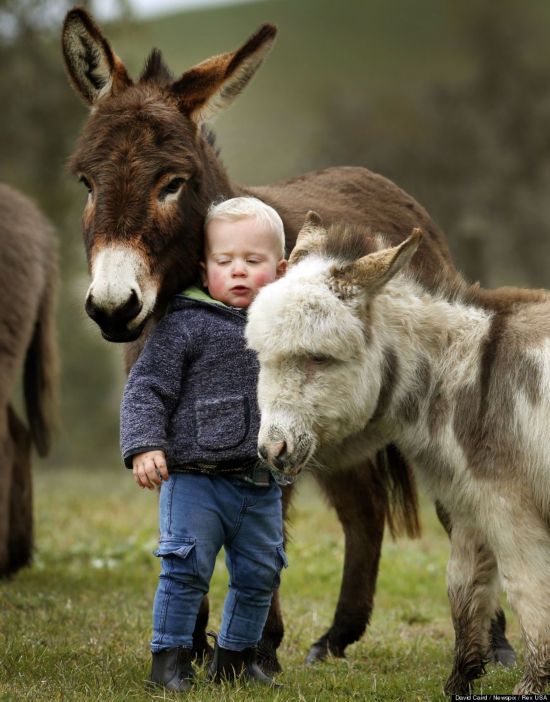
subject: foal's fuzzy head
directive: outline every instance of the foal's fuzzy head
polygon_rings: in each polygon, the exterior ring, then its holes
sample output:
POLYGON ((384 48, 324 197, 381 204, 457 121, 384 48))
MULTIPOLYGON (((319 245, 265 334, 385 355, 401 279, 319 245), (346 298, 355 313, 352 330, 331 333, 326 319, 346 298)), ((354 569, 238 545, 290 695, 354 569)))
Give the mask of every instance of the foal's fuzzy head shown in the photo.
POLYGON ((321 444, 340 441, 363 428, 373 414, 380 390, 382 352, 371 335, 369 313, 370 301, 411 258, 419 244, 421 235, 418 229, 400 246, 378 250, 353 261, 344 261, 329 255, 323 245, 326 234, 320 222, 309 215, 290 258, 291 268, 285 277, 261 290, 249 311, 247 334, 248 345, 258 353, 260 364, 258 395, 262 418, 259 440, 259 454, 275 468, 291 475, 299 472, 321 444))

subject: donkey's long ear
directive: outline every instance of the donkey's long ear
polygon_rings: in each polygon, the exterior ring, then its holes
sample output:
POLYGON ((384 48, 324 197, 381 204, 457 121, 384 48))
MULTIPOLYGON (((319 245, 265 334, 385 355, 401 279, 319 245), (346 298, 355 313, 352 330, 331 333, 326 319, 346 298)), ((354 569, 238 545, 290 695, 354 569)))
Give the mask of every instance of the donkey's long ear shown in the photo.
POLYGON ((289 265, 294 265, 303 258, 317 250, 320 250, 324 241, 327 232, 323 225, 321 217, 315 211, 309 211, 306 216, 306 219, 297 237, 295 245, 289 257, 289 265))
POLYGON ((173 93, 177 96, 181 111, 188 115, 198 124, 212 119, 221 111, 230 105, 247 84, 259 67, 272 45, 277 32, 276 26, 265 23, 241 48, 234 52, 219 55, 206 60, 186 72, 172 86, 173 93))
POLYGON ((67 13, 64 23, 62 34, 62 46, 66 67, 72 84, 75 89, 88 104, 93 106, 103 99, 122 91, 132 84, 125 67, 113 51, 109 43, 86 10, 80 7, 75 7, 67 13))
POLYGON ((422 231, 415 227, 409 237, 398 246, 384 249, 367 255, 349 264, 333 270, 331 282, 340 293, 350 292, 358 287, 364 290, 370 294, 375 293, 400 271, 412 258, 418 247, 422 238, 422 231))

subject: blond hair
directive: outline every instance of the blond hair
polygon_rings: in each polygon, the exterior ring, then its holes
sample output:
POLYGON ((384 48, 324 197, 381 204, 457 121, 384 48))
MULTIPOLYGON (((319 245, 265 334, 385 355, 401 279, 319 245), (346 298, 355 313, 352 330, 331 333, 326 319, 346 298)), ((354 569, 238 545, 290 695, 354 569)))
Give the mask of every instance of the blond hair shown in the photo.
POLYGON ((257 198, 249 196, 242 196, 233 198, 217 203, 212 203, 207 212, 205 222, 205 229, 212 220, 237 221, 242 219, 251 218, 255 219, 259 224, 267 227, 277 238, 279 249, 280 259, 284 258, 285 254, 285 241, 284 226, 281 218, 275 209, 257 198))

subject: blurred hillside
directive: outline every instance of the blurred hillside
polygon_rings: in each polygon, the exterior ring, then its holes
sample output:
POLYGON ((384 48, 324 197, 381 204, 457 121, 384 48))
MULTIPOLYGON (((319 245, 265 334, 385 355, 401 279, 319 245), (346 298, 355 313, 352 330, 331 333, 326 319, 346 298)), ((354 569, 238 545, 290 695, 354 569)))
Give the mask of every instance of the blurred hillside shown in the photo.
MULTIPOLYGON (((238 47, 263 21, 279 25, 279 38, 272 53, 246 91, 216 125, 223 161, 236 181, 259 184, 329 165, 359 163, 390 177, 416 197, 446 231, 458 264, 468 275, 488 285, 517 284, 550 287, 550 211, 550 59, 550 5, 539 0, 463 3, 453 0, 382 1, 274 0, 253 4, 190 12, 138 24, 127 14, 119 23, 104 28, 132 75, 138 74, 151 47, 160 47, 175 74, 213 54, 238 47)), ((0 0, 0 178, 34 196, 57 226, 61 243, 63 281, 59 315, 63 374, 63 430, 52 463, 119 466, 117 443, 119 398, 123 381, 119 348, 104 343, 82 309, 88 282, 79 221, 85 193, 63 167, 87 112, 64 77, 59 46, 59 21, 45 21, 50 7, 63 5, 63 0, 0 0)))

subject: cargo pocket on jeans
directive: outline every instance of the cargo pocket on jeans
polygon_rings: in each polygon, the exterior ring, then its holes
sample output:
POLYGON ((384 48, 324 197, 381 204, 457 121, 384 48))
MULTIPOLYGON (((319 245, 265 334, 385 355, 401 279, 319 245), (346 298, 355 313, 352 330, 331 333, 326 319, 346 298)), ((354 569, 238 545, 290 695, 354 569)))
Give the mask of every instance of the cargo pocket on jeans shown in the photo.
POLYGON ((175 541, 160 541, 158 549, 153 552, 156 557, 167 558, 171 557, 179 559, 179 570, 183 569, 194 576, 198 574, 196 554, 195 550, 196 542, 195 538, 186 538, 175 541))
POLYGON ((244 396, 234 396, 217 399, 202 400, 195 403, 196 439, 198 445, 202 448, 210 450, 221 450, 234 448, 242 443, 248 434, 250 422, 250 410, 248 398, 244 396))
POLYGON ((274 589, 278 589, 280 585, 280 576, 282 568, 288 568, 288 558, 282 544, 276 547, 276 554, 277 572, 274 583, 274 589))

